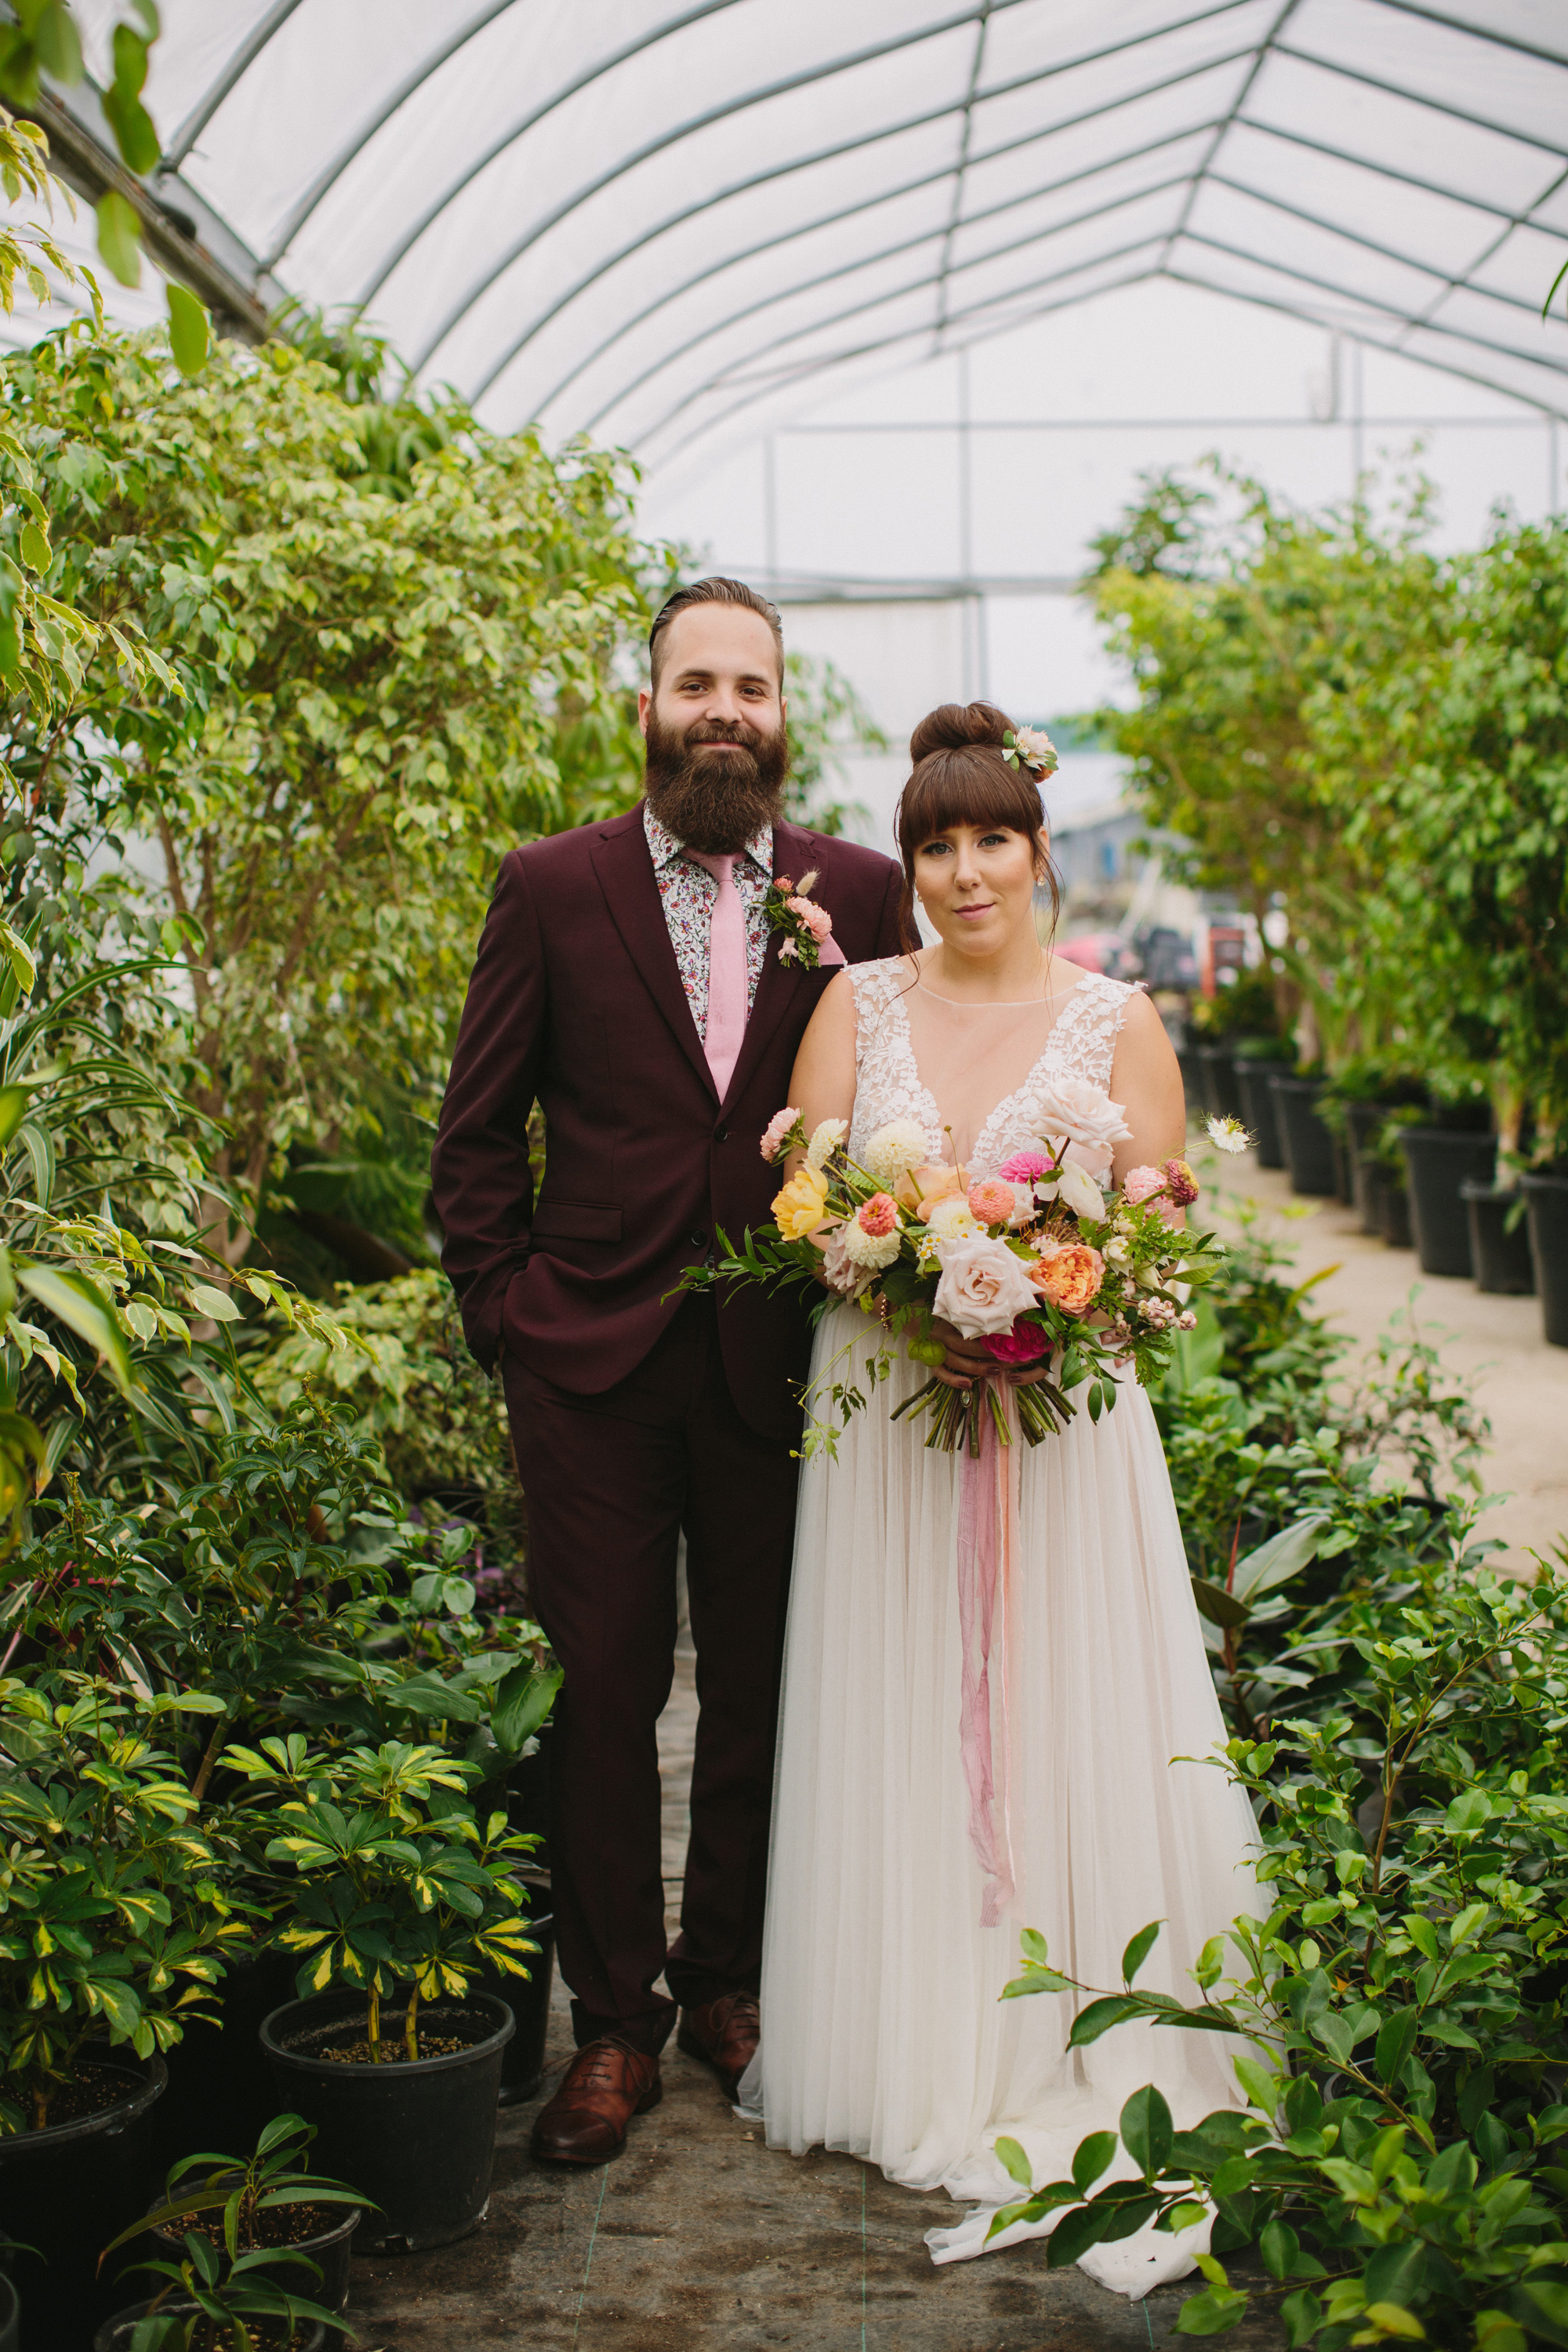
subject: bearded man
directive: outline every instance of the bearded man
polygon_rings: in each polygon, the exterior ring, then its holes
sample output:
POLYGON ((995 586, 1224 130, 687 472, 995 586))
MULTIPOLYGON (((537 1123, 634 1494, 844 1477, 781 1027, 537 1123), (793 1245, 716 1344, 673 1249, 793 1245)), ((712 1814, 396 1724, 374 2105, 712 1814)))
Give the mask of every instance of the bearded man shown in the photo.
POLYGON ((630 2119, 661 2097, 658 2054, 681 2008, 679 2046, 710 2063, 731 2094, 755 2049, 777 1695, 809 1330, 802 1305, 748 1287, 729 1297, 676 1292, 682 1270, 767 1218, 777 1178, 758 1151, 763 1129, 784 1102, 797 1045, 836 965, 897 952, 901 869, 875 852, 786 824, 780 814, 788 765, 781 624, 773 604, 742 583, 714 577, 678 591, 649 632, 650 688, 639 696, 647 797, 630 814, 525 845, 504 859, 470 984, 434 1158, 435 1198, 470 1348, 487 1368, 500 1360, 529 1517, 531 1591, 565 1676, 552 1738, 551 1853, 558 1952, 572 2001, 578 2053, 533 2130, 536 2156, 594 2164, 619 2152, 630 2119), (656 1726, 673 1682, 678 1541, 684 1529, 700 1706, 680 1934, 666 1950, 656 1726), (764 906, 773 877, 805 878, 834 927, 816 970, 784 955, 764 906), (547 1124, 546 1169, 534 1202, 526 1130, 537 1099, 547 1124))

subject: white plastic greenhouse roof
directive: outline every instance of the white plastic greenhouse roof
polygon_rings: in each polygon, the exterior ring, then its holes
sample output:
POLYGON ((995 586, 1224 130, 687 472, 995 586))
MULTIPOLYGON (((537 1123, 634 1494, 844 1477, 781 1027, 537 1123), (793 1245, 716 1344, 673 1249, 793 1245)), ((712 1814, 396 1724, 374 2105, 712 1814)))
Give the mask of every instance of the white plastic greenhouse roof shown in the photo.
MULTIPOLYGON (((228 265, 323 305, 360 304, 426 379, 451 381, 499 427, 539 418, 552 436, 582 427, 660 464, 710 436, 748 435, 843 380, 978 341, 1110 289, 1163 277, 1322 322, 1557 414, 1568 414, 1568 325, 1539 311, 1568 247, 1568 0, 165 0, 148 98, 166 149, 153 191, 233 232, 228 265)), ((81 0, 90 62, 100 66, 117 0, 81 0)))

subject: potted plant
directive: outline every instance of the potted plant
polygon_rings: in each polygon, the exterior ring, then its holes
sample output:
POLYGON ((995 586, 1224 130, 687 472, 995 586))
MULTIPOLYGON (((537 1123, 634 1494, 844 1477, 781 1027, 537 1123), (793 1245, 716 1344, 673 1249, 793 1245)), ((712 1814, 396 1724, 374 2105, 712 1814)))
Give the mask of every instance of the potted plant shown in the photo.
POLYGON ((135 2267, 170 2282, 153 2299, 116 2312, 104 2322, 93 2337, 93 2352, 321 2352, 338 2316, 308 2296, 280 2286, 270 2273, 281 2260, 292 2263, 309 2278, 315 2267, 304 2254, 241 2254, 227 2260, 209 2237, 194 2231, 185 2237, 181 2261, 153 2260, 135 2267))
POLYGON ((1302 1195, 1332 1196, 1337 1189, 1333 1136, 1318 1108, 1326 1084, 1321 1076, 1273 1076, 1268 1080, 1285 1159, 1293 1192, 1302 1195))
POLYGON ((93 2256, 104 2230, 124 2224, 140 2210, 147 2119, 167 2080, 162 2056, 221 1975, 224 1954, 248 1931, 222 1894, 214 1843, 193 1824, 196 1808, 171 1755, 146 1736, 180 1709, 180 1698, 132 1707, 124 1683, 55 1674, 45 1687, 0 1683, 0 1838, 7 1855, 5 1935, 0 1937, 0 2051, 5 2079, 0 2100, 0 2206, 9 2235, 28 2250, 16 2257, 30 2336, 44 2346, 86 2332, 104 2307, 94 2288, 93 2256))
POLYGON ((1479 1089, 1437 1104, 1427 1118, 1404 1127, 1399 1141, 1406 1160, 1412 1228, 1422 1272, 1433 1276, 1468 1276, 1473 1273, 1469 1223, 1461 1187, 1467 1181, 1491 1190, 1497 1164, 1498 1138, 1491 1129, 1491 1110, 1484 1093, 1479 1089))
POLYGON ((1527 1206, 1528 1230, 1536 1286, 1542 1301, 1545 1337, 1549 1344, 1568 1347, 1568 1160, 1557 1160, 1526 1171, 1520 1180, 1527 1206))
POLYGON ((1472 1266, 1478 1288, 1489 1293, 1527 1295, 1536 1288, 1526 1217, 1528 1201, 1516 1183, 1513 1187, 1467 1178, 1461 1181, 1460 1192, 1467 1216, 1472 1266))
POLYGON ((346 2183, 308 2171, 305 2155, 316 2133, 299 2115, 278 2115, 266 2126, 249 2159, 212 2153, 190 2155, 170 2168, 163 2199, 106 2246, 100 2265, 119 2247, 148 2231, 153 2235, 164 2259, 177 2259, 188 2236, 202 2235, 226 2252, 228 2258, 277 2255, 275 2262, 258 2261, 250 2275, 288 2288, 288 2266, 300 2254, 315 2267, 317 2301, 340 2314, 348 2298, 351 2242, 368 2200, 346 2183), (207 2216, 189 2233, 173 2226, 207 2216))
POLYGON ((297 1734, 230 1754, 274 1808, 268 1859, 293 1870, 280 1943, 305 1956, 297 1979, 300 1998, 266 2019, 260 2035, 281 2096, 316 2126, 323 2161, 361 2184, 379 2210, 376 2242, 425 2246, 451 2242, 478 2225, 487 2208, 502 2054, 515 2029, 510 2010, 475 1986, 484 1967, 522 1976, 535 1956, 517 1870, 529 1847, 496 1811, 481 1825, 465 1797, 480 1769, 429 1747, 395 1742, 326 1754, 297 1734))
POLYGON ((1277 1169, 1285 1165, 1283 1143, 1270 1085, 1272 1078, 1292 1076, 1297 1062, 1292 1045, 1276 1036, 1241 1038, 1235 1047, 1233 1058, 1244 1122, 1256 1137, 1255 1152, 1259 1166, 1277 1169))

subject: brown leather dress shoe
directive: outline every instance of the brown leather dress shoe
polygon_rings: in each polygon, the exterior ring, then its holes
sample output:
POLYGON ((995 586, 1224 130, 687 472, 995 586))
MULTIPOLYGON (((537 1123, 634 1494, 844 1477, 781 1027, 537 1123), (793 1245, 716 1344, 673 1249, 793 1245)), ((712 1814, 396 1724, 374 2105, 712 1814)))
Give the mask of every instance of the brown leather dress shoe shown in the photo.
POLYGON ((658 2060, 615 2036, 603 2036, 579 2048, 561 2084, 534 2121, 531 2147, 535 2158, 584 2165, 603 2163, 622 2152, 630 2118, 657 2105, 663 2097, 658 2060))
POLYGON ((743 1991, 729 1994, 709 2003, 681 2011, 677 2045, 684 2052, 710 2065, 719 2075, 731 2100, 734 2100, 741 2079, 760 2046, 760 2004, 757 1995, 743 1991))

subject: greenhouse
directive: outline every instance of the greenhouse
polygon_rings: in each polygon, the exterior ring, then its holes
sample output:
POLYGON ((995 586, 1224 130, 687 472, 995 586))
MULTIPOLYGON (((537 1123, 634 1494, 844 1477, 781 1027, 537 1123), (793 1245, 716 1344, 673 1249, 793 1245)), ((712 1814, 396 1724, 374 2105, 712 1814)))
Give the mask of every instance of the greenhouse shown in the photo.
POLYGON ((1547 0, 14 0, 0 31, 0 2352, 178 2352, 327 2346, 1013 2352, 1227 2335, 1258 2352, 1535 2352, 1568 2345, 1568 18, 1547 0))

